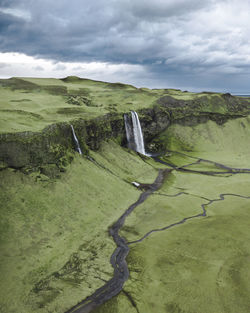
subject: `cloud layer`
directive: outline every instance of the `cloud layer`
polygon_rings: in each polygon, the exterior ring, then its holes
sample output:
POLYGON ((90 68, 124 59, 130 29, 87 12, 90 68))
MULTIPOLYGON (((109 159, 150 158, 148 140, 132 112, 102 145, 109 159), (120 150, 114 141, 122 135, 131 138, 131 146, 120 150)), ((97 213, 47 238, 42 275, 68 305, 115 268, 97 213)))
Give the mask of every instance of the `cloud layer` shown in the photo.
MULTIPOLYGON (((249 36, 250 30, 250 5, 248 0, 157 0, 153 1, 137 0, 96 0, 91 2, 84 0, 62 0, 58 1, 46 0, 1 0, 0 5, 0 51, 4 53, 15 52, 42 59, 52 60, 60 64, 59 72, 71 74, 67 71, 73 68, 68 65, 75 62, 87 69, 87 64, 100 64, 100 79, 104 79, 102 64, 119 67, 128 67, 126 73, 120 73, 120 81, 127 81, 128 76, 132 79, 131 83, 139 85, 145 84, 150 87, 178 87, 188 89, 211 89, 249 92, 250 72, 249 36)), ((44 76, 48 68, 37 64, 37 72, 44 76)), ((119 73, 113 76, 107 73, 107 77, 114 79, 119 73)), ((2 75, 3 64, 0 68, 0 77, 2 75)), ((0 58, 0 64, 4 63, 0 58)))

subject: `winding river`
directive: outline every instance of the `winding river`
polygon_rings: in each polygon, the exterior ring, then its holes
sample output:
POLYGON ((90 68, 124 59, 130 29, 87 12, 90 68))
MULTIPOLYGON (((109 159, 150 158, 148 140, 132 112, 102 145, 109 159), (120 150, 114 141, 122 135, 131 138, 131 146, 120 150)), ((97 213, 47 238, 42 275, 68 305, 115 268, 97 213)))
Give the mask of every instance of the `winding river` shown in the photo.
MULTIPOLYGON (((172 170, 195 173, 205 175, 211 175, 213 176, 225 174, 235 174, 250 173, 250 169, 231 168, 219 163, 199 158, 191 157, 197 160, 190 164, 184 165, 180 167, 170 163, 167 163, 158 158, 154 158, 156 162, 159 162, 168 166, 172 167, 172 169, 160 169, 158 172, 158 176, 152 184, 147 185, 147 190, 142 192, 137 201, 129 206, 129 207, 109 229, 109 234, 113 239, 117 247, 111 256, 110 261, 114 270, 113 277, 91 295, 66 312, 64 313, 86 313, 90 312, 122 291, 124 284, 129 277, 129 272, 126 258, 129 252, 129 245, 138 243, 142 241, 153 233, 166 230, 173 227, 178 226, 189 220, 197 218, 206 217, 207 215, 206 207, 217 201, 223 201, 226 196, 231 196, 240 197, 246 199, 250 199, 250 196, 246 196, 229 193, 220 194, 218 199, 209 199, 203 198, 208 202, 201 205, 202 211, 201 213, 191 216, 186 217, 179 221, 159 229, 152 229, 142 237, 132 242, 127 242, 125 238, 120 236, 119 232, 123 226, 127 217, 134 211, 136 207, 143 203, 146 199, 156 191, 160 189, 164 181, 172 170), (203 171, 188 169, 187 167, 192 165, 202 163, 200 162, 212 163, 215 167, 223 169, 225 171, 203 171)), ((177 197, 188 193, 180 192, 174 195, 160 194, 169 197, 177 197)))

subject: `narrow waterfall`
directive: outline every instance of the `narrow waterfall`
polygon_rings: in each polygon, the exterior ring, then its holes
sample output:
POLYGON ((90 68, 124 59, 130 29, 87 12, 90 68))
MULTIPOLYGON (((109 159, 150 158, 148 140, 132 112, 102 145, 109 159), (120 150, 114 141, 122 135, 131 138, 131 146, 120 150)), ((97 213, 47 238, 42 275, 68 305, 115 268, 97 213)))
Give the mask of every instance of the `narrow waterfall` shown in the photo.
POLYGON ((129 114, 124 114, 124 121, 125 125, 126 135, 128 145, 128 149, 129 148, 133 150, 135 150, 135 148, 133 144, 133 130, 132 125, 131 116, 127 115, 129 114))
POLYGON ((145 155, 144 141, 143 136, 143 135, 139 119, 138 115, 135 111, 131 111, 132 116, 133 130, 135 143, 136 149, 136 151, 140 153, 145 155))
POLYGON ((79 142, 75 133, 73 125, 71 125, 72 132, 76 148, 76 150, 77 150, 79 154, 83 154, 82 153, 79 142))
POLYGON ((146 155, 145 149, 144 146, 144 142, 143 135, 138 115, 135 111, 131 111, 131 117, 127 114, 124 115, 124 119, 125 125, 126 135, 128 143, 128 147, 144 155, 146 155))

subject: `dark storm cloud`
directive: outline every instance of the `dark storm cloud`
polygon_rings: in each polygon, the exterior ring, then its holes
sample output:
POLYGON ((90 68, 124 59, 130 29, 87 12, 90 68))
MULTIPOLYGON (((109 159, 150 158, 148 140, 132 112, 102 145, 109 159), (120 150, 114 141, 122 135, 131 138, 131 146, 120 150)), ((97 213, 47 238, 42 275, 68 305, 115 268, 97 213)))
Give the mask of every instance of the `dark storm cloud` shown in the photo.
POLYGON ((15 17, 14 16, 9 14, 5 14, 0 12, 0 33, 4 35, 5 33, 6 35, 6 30, 9 34, 11 32, 11 28, 15 28, 19 26, 21 26, 22 22, 19 18, 15 17))
POLYGON ((157 0, 153 1, 139 0, 96 0, 91 2, 86 0, 62 0, 58 1, 46 0, 0 0, 0 52, 20 52, 33 56, 51 59, 56 61, 83 62, 97 61, 115 63, 139 64, 145 67, 152 84, 162 82, 174 85, 185 85, 185 80, 191 82, 191 75, 194 83, 213 86, 216 79, 212 79, 216 75, 221 78, 225 75, 237 74, 242 75, 247 74, 250 63, 249 52, 249 41, 248 36, 250 29, 248 12, 250 8, 248 0, 157 0))
POLYGON ((21 17, 11 19, 9 14, 2 14, 3 23, 13 23, 1 29, 8 38, 0 46, 1 51, 15 51, 63 60, 98 60, 114 62, 147 63, 154 59, 161 50, 161 46, 165 39, 164 33, 170 30, 175 25, 166 23, 169 18, 195 11, 209 4, 212 1, 204 1, 194 0, 188 1, 180 0, 170 1, 160 0, 152 2, 139 0, 135 1, 107 1, 99 0, 94 2, 75 0, 70 2, 63 0, 56 2, 50 0, 22 1, 1 1, 0 7, 8 6, 9 8, 28 11, 31 17, 29 21, 24 20, 20 23, 21 17))
POLYGON ((19 1, 13 0, 1 0, 0 3, 0 7, 9 7, 17 4, 19 1))
POLYGON ((187 1, 185 0, 167 1, 163 0, 155 1, 147 1, 139 0, 137 1, 126 1, 123 6, 125 8, 129 11, 135 16, 150 21, 161 18, 164 19, 169 17, 178 16, 192 12, 196 11, 209 5, 214 1, 208 1, 192 0, 187 1))

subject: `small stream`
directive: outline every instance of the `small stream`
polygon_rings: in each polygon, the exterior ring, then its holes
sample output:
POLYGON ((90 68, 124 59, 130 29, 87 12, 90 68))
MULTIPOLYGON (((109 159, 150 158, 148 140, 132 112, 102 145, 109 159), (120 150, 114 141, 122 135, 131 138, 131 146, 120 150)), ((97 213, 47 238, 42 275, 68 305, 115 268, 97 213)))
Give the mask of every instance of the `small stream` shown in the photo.
POLYGON ((148 190, 141 193, 139 199, 128 208, 123 214, 109 229, 109 234, 113 239, 117 246, 110 259, 111 264, 114 269, 114 273, 112 279, 106 282, 102 287, 98 289, 91 295, 69 310, 65 313, 87 313, 91 311, 107 301, 118 294, 122 289, 125 282, 129 277, 128 264, 127 266, 126 258, 129 252, 129 248, 127 242, 125 238, 120 236, 119 233, 120 230, 124 224, 127 216, 131 214, 135 208, 141 204, 155 191, 159 189, 162 185, 168 173, 172 171, 169 169, 162 169, 158 171, 158 175, 154 182, 150 185, 148 185, 148 190))
MULTIPOLYGON (((171 169, 160 169, 157 177, 152 184, 147 185, 147 190, 141 193, 137 201, 129 206, 129 207, 109 229, 109 234, 113 239, 117 246, 110 259, 114 272, 113 277, 91 295, 66 312, 64 313, 88 313, 109 300, 121 292, 124 284, 129 279, 129 272, 126 258, 129 252, 129 245, 141 242, 142 241, 153 233, 166 230, 173 227, 183 224, 189 220, 197 218, 206 217, 207 215, 206 207, 217 201, 223 201, 226 196, 231 196, 240 197, 246 199, 250 199, 250 197, 229 193, 220 194, 218 199, 212 199, 212 200, 204 198, 207 202, 201 205, 202 211, 201 213, 191 216, 186 217, 179 221, 171 224, 159 229, 153 229, 137 240, 128 243, 125 238, 120 236, 119 232, 123 226, 127 217, 133 212, 135 208, 141 204, 151 195, 161 187, 168 174, 173 170, 184 172, 196 173, 203 175, 211 175, 213 176, 227 174, 239 174, 246 173, 250 174, 250 169, 231 168, 219 163, 203 159, 197 158, 196 162, 179 167, 173 164, 167 163, 156 157, 155 161, 171 167, 171 169), (224 169, 224 172, 210 171, 203 171, 187 169, 187 167, 195 164, 199 164, 201 162, 213 163, 217 167, 224 169)), ((180 192, 174 195, 167 195, 165 196, 174 197, 180 196, 183 194, 188 194, 185 192, 180 192)))

